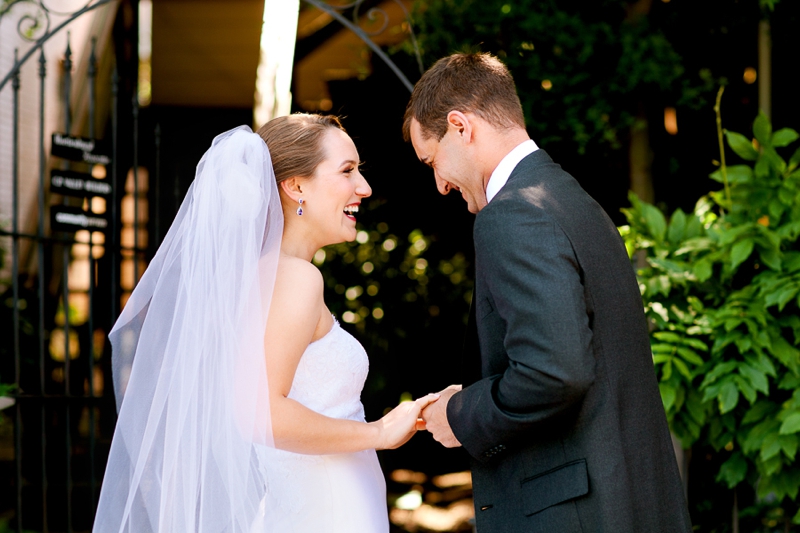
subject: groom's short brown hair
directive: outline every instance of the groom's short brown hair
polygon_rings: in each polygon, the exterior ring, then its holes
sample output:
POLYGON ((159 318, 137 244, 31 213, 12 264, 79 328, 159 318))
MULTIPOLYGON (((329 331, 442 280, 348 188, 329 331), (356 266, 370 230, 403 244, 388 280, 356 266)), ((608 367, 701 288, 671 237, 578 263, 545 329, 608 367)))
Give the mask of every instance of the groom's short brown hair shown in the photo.
POLYGON ((422 137, 441 139, 447 131, 447 116, 450 111, 472 112, 497 128, 525 127, 523 112, 513 79, 506 66, 495 57, 487 53, 476 53, 472 54, 458 53, 440 59, 423 75, 414 88, 404 116, 403 133, 405 141, 410 141, 410 129, 412 118, 420 123, 422 137))

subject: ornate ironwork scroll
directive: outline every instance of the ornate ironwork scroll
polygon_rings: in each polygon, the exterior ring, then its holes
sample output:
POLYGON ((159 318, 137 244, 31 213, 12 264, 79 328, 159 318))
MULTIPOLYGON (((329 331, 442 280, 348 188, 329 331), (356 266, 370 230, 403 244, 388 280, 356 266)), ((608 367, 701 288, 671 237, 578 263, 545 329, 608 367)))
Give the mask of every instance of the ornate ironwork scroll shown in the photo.
POLYGON ((14 64, 6 76, 0 82, 0 91, 11 80, 25 62, 53 36, 71 22, 85 13, 116 0, 89 0, 78 10, 70 12, 62 12, 55 10, 48 6, 46 0, 0 0, 0 19, 12 11, 19 9, 23 11, 17 23, 17 32, 24 40, 34 43, 14 64), (53 28, 51 16, 67 17, 53 28))
MULTIPOLYGON (((360 9, 367 0, 357 0, 344 4, 330 4, 323 0, 302 0, 305 2, 323 11, 357 35, 377 55, 385 62, 410 92, 413 90, 413 85, 405 75, 389 57, 371 38, 384 32, 388 26, 389 16, 384 9, 373 7, 366 11, 365 17, 373 25, 378 24, 376 29, 367 30, 362 27, 360 9), (351 19, 346 18, 343 13, 352 9, 352 15, 351 19)), ((410 14, 401 0, 393 0, 403 11, 409 30, 411 42, 416 58, 420 74, 424 71, 419 48, 413 29, 410 14)))

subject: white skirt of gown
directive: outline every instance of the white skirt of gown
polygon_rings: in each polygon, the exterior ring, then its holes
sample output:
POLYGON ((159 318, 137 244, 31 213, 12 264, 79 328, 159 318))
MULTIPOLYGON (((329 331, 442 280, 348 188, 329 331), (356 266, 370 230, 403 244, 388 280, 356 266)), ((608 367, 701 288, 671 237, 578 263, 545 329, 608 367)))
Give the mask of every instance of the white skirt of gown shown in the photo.
POLYGON ((259 516, 250 533, 387 533, 389 529, 387 510, 385 481, 375 451, 369 450, 346 454, 314 456, 296 454, 279 450, 264 448, 263 452, 270 465, 267 483, 267 495, 262 503, 259 516))

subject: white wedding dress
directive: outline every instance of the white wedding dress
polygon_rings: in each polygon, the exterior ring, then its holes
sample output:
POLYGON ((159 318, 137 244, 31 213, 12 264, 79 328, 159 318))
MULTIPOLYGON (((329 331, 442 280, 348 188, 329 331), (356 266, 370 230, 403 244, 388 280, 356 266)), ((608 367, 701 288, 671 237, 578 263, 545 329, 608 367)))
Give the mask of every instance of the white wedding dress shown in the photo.
MULTIPOLYGON (((375 450, 367 450, 354 453, 330 455, 306 455, 260 446, 258 450, 260 462, 264 465, 267 492, 250 533, 387 533, 389 529, 385 482, 375 450)), ((332 418, 366 421, 360 397, 369 367, 367 355, 362 346, 334 320, 333 327, 325 336, 309 345, 300 360, 289 396, 310 409, 332 418)))

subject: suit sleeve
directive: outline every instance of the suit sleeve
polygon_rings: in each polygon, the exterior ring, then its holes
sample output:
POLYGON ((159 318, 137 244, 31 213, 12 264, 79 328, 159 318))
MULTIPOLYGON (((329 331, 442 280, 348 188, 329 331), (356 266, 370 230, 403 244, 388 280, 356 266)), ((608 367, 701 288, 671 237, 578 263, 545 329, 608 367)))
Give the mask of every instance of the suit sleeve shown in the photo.
POLYGON ((558 225, 538 209, 524 202, 505 202, 496 206, 487 206, 476 219, 474 232, 477 268, 494 308, 505 327, 503 349, 509 364, 503 373, 486 377, 453 396, 448 404, 447 416, 454 433, 470 455, 483 462, 501 451, 520 434, 528 432, 541 423, 552 420, 582 401, 595 379, 595 360, 590 346, 591 334, 580 270, 570 242, 558 225))

